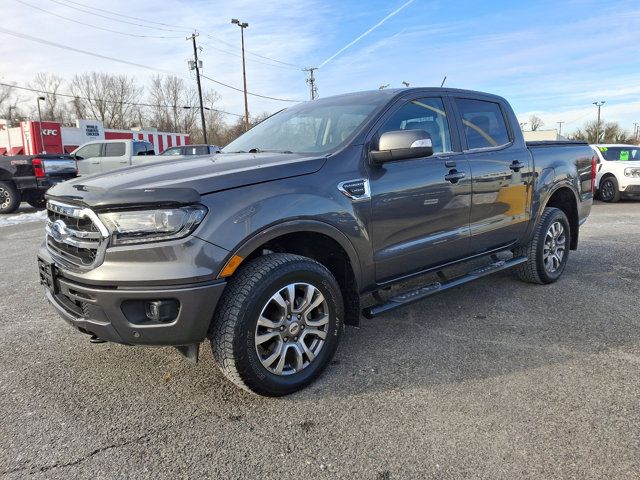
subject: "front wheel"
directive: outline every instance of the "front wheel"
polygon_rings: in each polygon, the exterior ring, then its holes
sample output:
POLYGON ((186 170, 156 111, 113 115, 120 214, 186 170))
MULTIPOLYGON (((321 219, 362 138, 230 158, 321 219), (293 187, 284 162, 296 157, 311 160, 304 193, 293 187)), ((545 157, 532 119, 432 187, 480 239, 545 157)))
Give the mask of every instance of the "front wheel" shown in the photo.
POLYGON ((601 200, 605 202, 612 203, 618 202, 620 199, 620 193, 618 183, 615 177, 610 176, 602 179, 599 189, 599 195, 601 200))
POLYGON ((343 300, 337 281, 324 266, 308 258, 289 254, 271 254, 256 259, 243 266, 231 279, 216 310, 209 333, 214 357, 224 375, 235 384, 249 391, 266 396, 282 396, 300 390, 317 378, 331 360, 338 345, 343 323, 343 300))
POLYGON ((515 268, 515 272, 521 280, 531 283, 546 284, 552 283, 559 279, 567 264, 569 254, 571 234, 569 222, 564 212, 558 208, 548 207, 543 212, 535 228, 533 236, 528 245, 520 247, 514 251, 514 257, 525 256, 529 259, 515 268))

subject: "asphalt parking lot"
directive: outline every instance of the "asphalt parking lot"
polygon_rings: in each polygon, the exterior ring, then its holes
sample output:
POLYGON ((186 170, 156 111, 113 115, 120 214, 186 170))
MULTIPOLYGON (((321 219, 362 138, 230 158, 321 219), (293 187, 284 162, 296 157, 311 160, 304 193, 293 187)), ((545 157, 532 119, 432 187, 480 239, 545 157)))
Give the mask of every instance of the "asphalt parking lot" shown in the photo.
POLYGON ((348 328, 334 362, 319 381, 303 392, 280 400, 252 396, 228 384, 214 366, 207 345, 199 365, 191 365, 171 348, 139 348, 108 344, 94 345, 58 318, 48 306, 37 283, 35 251, 44 234, 41 222, 0 227, 0 475, 6 478, 194 478, 360 478, 383 479, 430 478, 638 478, 640 474, 640 278, 640 201, 596 205, 581 233, 580 249, 572 253, 565 276, 554 286, 534 286, 519 282, 506 272, 432 298, 385 317, 363 321, 361 329, 348 328))

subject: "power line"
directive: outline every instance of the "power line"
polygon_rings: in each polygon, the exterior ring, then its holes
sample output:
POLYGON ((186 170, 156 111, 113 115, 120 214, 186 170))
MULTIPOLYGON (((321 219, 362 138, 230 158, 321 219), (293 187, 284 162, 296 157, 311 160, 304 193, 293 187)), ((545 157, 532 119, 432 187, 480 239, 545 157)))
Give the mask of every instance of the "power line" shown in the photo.
MULTIPOLYGON (((69 5, 58 0, 49 0, 52 2, 74 10, 80 11, 87 14, 96 16, 107 19, 109 20, 145 28, 157 30, 161 30, 180 33, 184 33, 184 29, 173 29, 158 27, 132 22, 125 20, 114 18, 108 16, 93 12, 84 8, 76 7, 69 5)), ((118 14, 113 14, 118 16, 122 16, 124 15, 118 14)), ((144 21, 147 23, 151 23, 152 22, 144 21)))
MULTIPOLYGON (((52 92, 40 89, 39 89, 0 82, 0 85, 12 88, 50 95, 84 100, 96 102, 110 103, 126 105, 159 108, 198 108, 193 106, 167 105, 142 103, 130 102, 114 100, 100 99, 70 94, 56 92, 52 92)), ((244 117, 244 115, 213 108, 207 107, 211 110, 221 113, 239 117, 244 117)))
POLYGON ((70 0, 65 0, 66 3, 74 4, 83 7, 99 11, 113 15, 120 16, 126 18, 132 19, 163 26, 178 28, 188 31, 192 30, 192 27, 183 27, 165 23, 152 21, 146 18, 142 18, 111 11, 93 6, 70 0))
MULTIPOLYGON (((246 53, 251 55, 278 63, 284 65, 302 70, 304 68, 303 66, 290 63, 282 61, 263 55, 247 50, 246 49, 246 53)), ((204 35, 208 37, 221 43, 233 48, 238 47, 215 36, 205 33, 204 35)))
MULTIPOLYGON (((254 93, 246 91, 248 95, 250 95, 261 98, 279 101, 286 102, 290 102, 295 103, 300 102, 303 100, 293 99, 286 99, 273 97, 254 93)), ((201 73, 201 78, 204 78, 214 83, 221 85, 239 92, 244 92, 244 90, 213 79, 202 74, 201 73)))
MULTIPOLYGON (((160 22, 156 22, 111 11, 105 9, 101 9, 70 0, 48 0, 54 3, 91 15, 97 16, 103 18, 113 21, 124 23, 141 27, 182 33, 183 32, 189 32, 193 31, 193 27, 189 28, 164 23, 160 22), (117 18, 114 18, 87 10, 88 8, 107 13, 112 15, 142 21, 148 24, 151 23, 165 27, 173 27, 171 29, 151 26, 128 21, 117 18), (86 8, 81 8, 68 5, 69 3, 86 8)), ((253 52, 247 51, 248 54, 294 68, 302 69, 302 66, 286 62, 253 52)), ((205 36, 231 47, 235 48, 236 46, 217 37, 209 34, 204 33, 205 36)))
POLYGON ((28 3, 22 0, 14 0, 17 2, 24 5, 37 10, 41 11, 45 13, 62 19, 68 21, 84 26, 108 32, 132 37, 145 38, 174 39, 178 38, 182 38, 182 36, 167 36, 145 35, 136 34, 114 30, 107 28, 87 23, 64 16, 39 7, 28 3))
MULTIPOLYGON (((257 59, 249 58, 250 61, 264 65, 279 68, 290 70, 302 70, 296 66, 281 65, 277 64, 269 63, 258 60, 257 59)), ((242 59, 241 55, 234 52, 222 49, 216 46, 209 42, 201 42, 200 41, 201 45, 207 46, 215 50, 237 57, 242 59)))
MULTIPOLYGON (((97 53, 53 42, 37 37, 17 32, 1 27, 0 32, 19 38, 26 39, 35 42, 87 55, 145 69, 166 74, 185 78, 184 75, 171 71, 165 70, 150 66, 97 53)), ((250 95, 262 98, 286 102, 298 102, 301 100, 284 99, 248 92, 246 93, 250 95)), ((234 90, 242 92, 244 90, 232 86, 209 77, 202 75, 200 76, 212 82, 234 90)))

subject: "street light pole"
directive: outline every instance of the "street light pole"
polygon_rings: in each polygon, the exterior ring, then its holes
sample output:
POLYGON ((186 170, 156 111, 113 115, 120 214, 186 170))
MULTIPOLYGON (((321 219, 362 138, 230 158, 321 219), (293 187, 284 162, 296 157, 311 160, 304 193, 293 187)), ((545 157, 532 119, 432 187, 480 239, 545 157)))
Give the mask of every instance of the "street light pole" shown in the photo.
POLYGON ((42 121, 40 103, 41 100, 46 100, 46 98, 42 96, 38 97, 37 98, 37 103, 39 122, 40 143, 42 152, 36 152, 46 154, 46 150, 44 145, 43 136, 42 121))
POLYGON ((634 125, 633 134, 634 142, 637 143, 638 141, 638 122, 634 122, 633 125, 634 125))
POLYGON ((597 106, 598 110, 597 122, 596 129, 596 142, 594 143, 600 143, 600 136, 599 138, 600 130, 601 109, 601 107, 607 102, 603 101, 598 101, 600 102, 593 102, 594 105, 597 106))
POLYGON ((201 119, 202 128, 203 132, 203 139, 205 144, 208 144, 207 134, 203 104, 200 76, 198 58, 197 51, 196 38, 197 34, 193 33, 190 38, 189 36, 187 39, 191 38, 193 44, 194 58, 194 65, 192 69, 195 69, 199 99, 201 119))
POLYGON ((248 105, 247 92, 246 71, 245 60, 244 37, 244 29, 248 27, 248 23, 239 21, 238 19, 232 19, 231 23, 239 26, 241 30, 241 41, 242 57, 243 79, 244 104, 245 106, 245 131, 249 130, 249 116, 248 105))
POLYGON ((563 121, 560 121, 556 123, 560 126, 559 127, 558 136, 561 136, 562 134, 562 124, 566 122, 563 121))

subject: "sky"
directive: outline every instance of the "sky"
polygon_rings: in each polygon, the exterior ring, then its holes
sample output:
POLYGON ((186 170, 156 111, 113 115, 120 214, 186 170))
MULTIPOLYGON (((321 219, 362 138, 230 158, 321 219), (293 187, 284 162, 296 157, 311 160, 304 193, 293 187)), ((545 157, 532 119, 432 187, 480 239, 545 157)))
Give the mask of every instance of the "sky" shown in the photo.
MULTIPOLYGON (((234 17, 250 24, 245 31, 248 90, 255 94, 290 100, 306 100, 310 97, 304 67, 319 67, 315 74, 320 96, 377 88, 382 85, 439 86, 446 75, 445 86, 485 91, 507 97, 522 123, 533 113, 542 118, 546 128, 556 128, 559 121, 565 134, 596 118, 595 101, 604 101, 602 120, 620 122, 629 132, 640 119, 640 0, 491 1, 371 0, 240 0, 226 1, 176 0, 0 0, 0 81, 26 85, 37 72, 48 72, 70 79, 76 72, 97 71, 129 74, 145 85, 153 73, 174 73, 196 83, 186 64, 193 54, 188 35, 196 29, 206 76, 237 88, 243 88, 239 28, 229 21, 234 17), (128 62, 122 63, 56 47, 51 42, 128 62)), ((243 114, 243 94, 205 79, 202 84, 221 95, 215 107, 232 113, 243 114)), ((250 114, 272 113, 293 103, 249 96, 250 114)), ((28 101, 32 94, 20 94, 28 101)))

